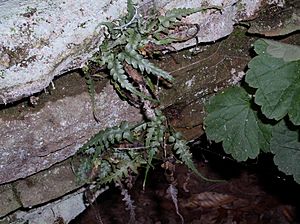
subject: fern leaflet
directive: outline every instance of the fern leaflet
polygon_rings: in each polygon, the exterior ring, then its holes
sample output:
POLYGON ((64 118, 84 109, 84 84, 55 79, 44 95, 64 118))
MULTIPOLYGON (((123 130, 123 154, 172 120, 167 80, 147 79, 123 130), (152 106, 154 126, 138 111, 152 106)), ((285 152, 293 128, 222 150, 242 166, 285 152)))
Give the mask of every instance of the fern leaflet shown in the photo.
POLYGON ((196 167, 193 161, 191 152, 190 151, 186 141, 181 138, 181 134, 177 132, 171 136, 170 136, 169 140, 170 142, 174 142, 174 144, 173 148, 176 153, 179 157, 182 162, 191 170, 196 174, 203 179, 207 181, 214 182, 221 182, 224 180, 214 180, 207 178, 200 173, 196 167))
POLYGON ((160 77, 171 82, 175 79, 167 72, 159 68, 146 59, 143 58, 140 54, 130 47, 130 45, 126 45, 125 50, 125 51, 121 53, 122 56, 120 57, 124 58, 127 63, 132 65, 135 69, 139 68, 141 72, 142 72, 146 71, 149 75, 150 73, 160 78, 160 77))
POLYGON ((91 76, 89 70, 88 66, 85 66, 83 69, 84 75, 88 89, 88 93, 89 93, 91 101, 92 109, 93 116, 96 121, 98 121, 97 116, 96 118, 95 96, 95 86, 94 81, 91 76))
POLYGON ((122 88, 127 90, 133 94, 142 98, 145 99, 153 101, 155 100, 151 98, 152 97, 146 95, 139 91, 131 84, 127 78, 128 78, 124 71, 123 66, 119 59, 121 58, 117 57, 116 57, 112 54, 108 55, 108 57, 109 58, 103 59, 107 61, 107 67, 110 71, 110 74, 113 80, 118 83, 121 87, 122 88))

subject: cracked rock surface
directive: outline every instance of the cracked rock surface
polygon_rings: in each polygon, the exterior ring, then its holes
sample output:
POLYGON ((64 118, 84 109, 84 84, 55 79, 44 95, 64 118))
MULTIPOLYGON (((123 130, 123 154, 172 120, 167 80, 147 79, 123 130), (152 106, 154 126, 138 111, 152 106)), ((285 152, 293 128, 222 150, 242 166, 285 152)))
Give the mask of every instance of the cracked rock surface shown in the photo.
POLYGON ((127 104, 127 102, 120 100, 111 85, 108 84, 96 98, 96 103, 97 115, 99 122, 97 123, 92 114, 89 94, 85 93, 75 96, 66 97, 55 102, 49 102, 40 110, 34 113, 30 113, 13 120, 4 119, 0 117, 0 128, 1 132, 0 139, 0 183, 4 183, 28 176, 46 168, 69 157, 74 154, 79 147, 89 138, 101 129, 119 124, 121 121, 126 120, 130 122, 136 122, 141 120, 141 116, 139 110, 127 104))

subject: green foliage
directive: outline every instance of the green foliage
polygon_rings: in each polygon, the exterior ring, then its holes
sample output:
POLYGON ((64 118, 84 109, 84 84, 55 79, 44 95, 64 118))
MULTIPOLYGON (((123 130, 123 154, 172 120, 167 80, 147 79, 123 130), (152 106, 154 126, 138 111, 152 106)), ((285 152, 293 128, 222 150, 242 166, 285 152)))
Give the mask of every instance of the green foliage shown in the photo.
MULTIPOLYGON (((141 84, 151 89, 155 86, 152 82, 158 79, 164 79, 169 82, 173 82, 173 77, 167 72, 159 68, 151 63, 140 54, 141 52, 145 53, 144 48, 150 49, 154 51, 158 45, 164 45, 183 40, 174 38, 168 39, 168 29, 176 25, 182 18, 197 12, 203 11, 207 9, 220 9, 217 7, 207 7, 191 9, 192 8, 173 9, 166 12, 165 15, 155 15, 159 18, 153 18, 151 19, 140 16, 137 8, 131 0, 127 0, 127 13, 124 17, 112 22, 104 22, 99 25, 107 27, 107 37, 100 47, 98 52, 94 55, 92 59, 87 65, 88 67, 91 62, 99 65, 97 66, 106 66, 110 71, 110 76, 115 87, 120 91, 127 92, 142 99, 150 100, 153 96, 144 92, 140 88, 136 86, 137 80, 132 77, 132 73, 124 69, 125 63, 132 65, 141 79, 146 80, 141 84)), ((88 86, 92 86, 89 79, 87 79, 88 86)), ((94 98, 94 94, 90 91, 92 99, 94 98)), ((150 54, 153 52, 145 52, 150 54)))
POLYGON ((275 154, 274 159, 275 164, 277 165, 280 170, 289 175, 293 175, 296 182, 300 183, 300 150, 299 131, 299 127, 294 127, 289 125, 282 119, 273 129, 272 135, 273 135, 271 142, 271 151, 275 154))
POLYGON ((95 105, 95 86, 94 81, 91 76, 89 70, 89 69, 86 65, 83 69, 83 70, 85 77, 86 83, 88 88, 88 92, 90 96, 92 105, 92 110, 94 118, 97 120, 96 116, 95 105))
POLYGON ((271 139, 271 126, 263 123, 258 117, 256 112, 251 107, 251 98, 244 89, 237 87, 232 87, 212 98, 206 106, 208 114, 205 120, 206 129, 205 130, 208 138, 219 142, 223 141, 223 145, 225 152, 231 154, 237 161, 243 161, 249 158, 255 158, 259 154, 259 150, 262 149, 268 152, 270 137, 271 139))
POLYGON ((117 182, 121 180, 124 176, 128 176, 128 171, 130 170, 137 173, 137 169, 144 161, 142 157, 138 154, 133 151, 123 150, 112 147, 125 141, 131 142, 135 139, 134 134, 132 130, 135 127, 131 127, 127 122, 123 122, 118 126, 112 127, 101 131, 95 135, 86 143, 81 147, 79 153, 83 155, 84 157, 83 161, 79 169, 78 173, 82 179, 88 181, 92 181, 96 180, 100 184, 106 184, 112 182, 117 182))
POLYGON ((174 79, 169 73, 161 69, 149 61, 145 56, 151 57, 152 53, 166 49, 162 46, 173 42, 186 40, 191 37, 182 39, 173 37, 169 38, 169 29, 175 29, 182 18, 191 14, 209 9, 220 9, 216 7, 190 9, 186 8, 167 11, 164 15, 158 15, 156 9, 153 17, 141 17, 137 8, 131 0, 127 0, 127 13, 124 17, 112 22, 106 22, 99 24, 106 28, 106 37, 98 51, 85 66, 83 70, 90 95, 92 100, 93 112, 95 111, 95 84, 93 80, 90 67, 108 68, 111 82, 122 97, 135 105, 139 105, 144 112, 145 122, 132 127, 126 121, 117 126, 102 130, 85 143, 78 152, 82 158, 78 173, 82 180, 90 183, 95 182, 100 185, 106 185, 113 182, 119 185, 127 178, 138 173, 140 167, 145 167, 144 188, 149 170, 153 167, 153 160, 163 160, 167 156, 176 156, 193 171, 204 179, 209 180, 201 175, 193 163, 187 142, 181 138, 179 133, 173 134, 164 116, 159 108, 159 103, 156 94, 156 89, 161 79, 171 83, 174 79), (173 136, 174 143, 164 141, 169 136, 173 136))
POLYGON ((143 184, 143 188, 145 188, 145 186, 149 170, 150 169, 152 165, 152 161, 154 157, 158 152, 161 147, 162 142, 163 144, 166 128, 165 124, 166 120, 165 116, 162 115, 161 111, 155 111, 156 115, 152 121, 148 122, 146 128, 145 145, 147 149, 148 158, 147 159, 147 164, 145 172, 145 176, 143 184))
POLYGON ((147 74, 151 74, 156 76, 156 77, 160 78, 160 77, 171 82, 175 79, 167 72, 157 67, 148 60, 144 58, 139 54, 134 49, 129 46, 131 45, 126 45, 125 47, 125 51, 119 55, 122 60, 124 58, 127 63, 132 65, 135 69, 139 69, 142 73, 146 72, 147 74))
POLYGON ((196 174, 203 179, 207 181, 214 182, 219 182, 223 180, 215 180, 209 179, 203 176, 198 170, 193 162, 192 157, 192 155, 187 144, 187 143, 182 137, 181 133, 177 132, 171 134, 168 141, 171 143, 173 143, 173 149, 178 156, 185 165, 196 174))
MULTIPOLYGON (((291 121, 296 125, 300 125, 300 115, 299 111, 300 105, 300 59, 291 61, 291 55, 295 55, 299 47, 295 46, 294 51, 290 45, 285 46, 290 54, 283 53, 287 51, 282 50, 282 57, 277 53, 274 58, 274 50, 271 56, 268 49, 271 46, 263 40, 258 40, 255 45, 255 50, 259 55, 254 58, 249 64, 249 71, 247 72, 246 81, 249 85, 257 89, 255 96, 255 103, 261 106, 262 113, 270 119, 280 120, 288 114, 291 121)), ((279 49, 283 49, 285 45, 281 43, 279 49)), ((274 49, 274 43, 273 41, 270 49, 274 49)))
POLYGON ((299 164, 300 158, 300 140, 299 136, 300 114, 300 55, 299 47, 262 39, 255 42, 254 49, 258 55, 251 60, 248 66, 249 70, 247 71, 245 80, 248 86, 247 88, 239 87, 228 88, 221 93, 211 98, 206 107, 208 114, 205 120, 206 131, 208 138, 217 142, 222 142, 226 152, 230 154, 239 161, 257 157, 260 149, 266 152, 271 151, 274 155, 274 162, 281 170, 287 174, 293 175, 295 180, 300 184, 300 168, 299 164), (255 88, 250 90, 249 86, 255 88))
POLYGON ((88 150, 91 148, 95 148, 96 152, 99 153, 94 155, 98 156, 102 153, 103 148, 108 148, 111 144, 116 144, 124 140, 132 141, 133 137, 131 132, 131 128, 127 122, 122 122, 120 126, 109 128, 106 129, 101 131, 92 137, 88 142, 84 144, 81 148, 82 151, 88 150))
POLYGON ((145 167, 145 171, 144 188, 149 170, 152 166, 153 159, 163 160, 162 150, 171 155, 174 153, 167 148, 172 147, 174 152, 185 165, 202 178, 209 181, 214 181, 205 177, 198 171, 193 162, 192 157, 186 142, 178 132, 172 133, 166 123, 166 119, 160 110, 155 110, 156 116, 151 120, 135 126, 130 126, 127 122, 123 122, 118 126, 106 129, 93 136, 89 141, 82 146, 79 152, 83 158, 77 173, 83 181, 92 182, 96 181, 98 184, 103 185, 113 182, 117 183, 121 181, 125 178, 131 175, 130 170, 137 175, 139 167, 145 167), (175 139, 167 143, 163 140, 170 135, 169 139, 175 139), (134 146, 135 141, 139 143, 139 147, 134 146), (121 146, 126 144, 126 148, 121 146))
POLYGON ((211 6, 209 7, 190 8, 175 8, 168 11, 165 14, 158 17, 159 24, 158 27, 158 31, 164 30, 169 28, 173 26, 175 22, 177 22, 181 20, 182 18, 198 12, 204 11, 208 9, 212 9, 221 10, 223 9, 217 6, 211 6))

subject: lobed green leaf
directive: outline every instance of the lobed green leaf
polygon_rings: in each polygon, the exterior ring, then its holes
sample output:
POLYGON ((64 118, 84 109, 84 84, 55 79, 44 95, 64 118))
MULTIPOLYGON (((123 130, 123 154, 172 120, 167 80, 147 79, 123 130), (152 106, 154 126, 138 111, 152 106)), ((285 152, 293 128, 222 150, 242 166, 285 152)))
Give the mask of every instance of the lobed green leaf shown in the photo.
MULTIPOLYGON (((291 121, 296 125, 300 125, 300 60, 291 61, 292 55, 297 55, 291 53, 290 55, 285 52, 292 50, 290 44, 287 49, 286 45, 278 44, 279 48, 283 50, 282 54, 274 53, 274 46, 276 42, 267 42, 264 40, 259 40, 254 43, 255 50, 258 54, 248 65, 249 69, 246 74, 246 82, 252 87, 257 88, 255 96, 255 103, 261 106, 261 110, 266 117, 270 119, 280 120, 288 114, 291 121), (271 50, 267 49, 271 46, 271 50), (285 51, 283 49, 286 47, 285 51)), ((297 60, 297 57, 293 58, 297 60)))
POLYGON ((273 127, 272 133, 272 137, 270 145, 271 147, 271 152, 275 154, 274 159, 275 164, 278 166, 279 170, 283 171, 286 175, 293 175, 296 182, 300 184, 300 154, 299 127, 293 127, 283 120, 273 127))
POLYGON ((208 114, 204 121, 206 134, 207 134, 208 138, 217 142, 223 142, 223 145, 225 152, 231 154, 237 161, 243 161, 249 158, 256 158, 260 150, 268 151, 270 138, 271 138, 271 126, 263 123, 261 121, 258 117, 256 112, 251 107, 251 98, 243 88, 239 87, 231 87, 222 92, 222 93, 211 98, 209 102, 206 106, 206 110, 208 114))

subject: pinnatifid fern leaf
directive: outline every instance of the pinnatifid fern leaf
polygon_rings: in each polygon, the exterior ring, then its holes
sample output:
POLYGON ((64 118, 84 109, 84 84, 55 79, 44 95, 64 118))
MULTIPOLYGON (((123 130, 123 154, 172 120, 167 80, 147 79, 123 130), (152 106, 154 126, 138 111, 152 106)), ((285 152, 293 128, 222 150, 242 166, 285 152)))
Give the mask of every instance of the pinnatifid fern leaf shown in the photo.
POLYGON ((101 185, 105 185, 114 182, 118 182, 122 180, 125 177, 129 176, 129 172, 130 170, 136 173, 137 173, 137 169, 142 165, 135 160, 133 160, 128 157, 129 158, 125 160, 125 159, 115 162, 117 164, 110 163, 111 168, 112 166, 112 171, 108 173, 109 174, 103 177, 98 180, 101 185))
POLYGON ((113 80, 120 85, 121 88, 125 89, 133 94, 142 98, 145 99, 153 101, 153 99, 149 96, 146 95, 139 91, 129 82, 128 77, 125 73, 125 71, 119 57, 118 58, 111 54, 111 55, 108 56, 107 61, 107 66, 110 71, 110 74, 113 80))
POLYGON ((146 163, 144 159, 140 154, 133 151, 119 150, 116 148, 112 148, 113 145, 118 144, 123 141, 132 142, 135 137, 133 131, 135 127, 131 127, 127 122, 123 122, 118 126, 117 126, 100 131, 99 133, 95 135, 85 144, 79 149, 81 153, 88 156, 82 159, 82 162, 78 172, 79 177, 84 180, 88 180, 97 179, 97 183, 101 185, 119 181, 128 176, 129 169, 135 173, 138 172, 137 168, 146 163))
POLYGON ((169 10, 164 14, 166 15, 159 16, 158 19, 160 23, 160 25, 164 28, 169 28, 174 22, 178 21, 184 17, 188 16, 199 11, 199 9, 197 8, 175 8, 170 10, 169 10))
POLYGON ((128 172, 131 171, 136 174, 138 173, 138 169, 141 165, 145 163, 144 159, 139 155, 135 154, 131 154, 124 150, 119 151, 115 149, 110 152, 107 152, 102 155, 103 158, 99 159, 99 170, 98 174, 97 179, 98 184, 103 185, 105 185, 114 182, 116 183, 123 180, 130 175, 132 175, 128 172))
POLYGON ((85 79, 87 87, 88 87, 88 91, 91 101, 93 115, 96 121, 98 121, 97 117, 96 117, 95 100, 95 92, 96 94, 94 80, 92 78, 89 72, 89 70, 88 66, 85 66, 83 69, 85 79))
POLYGON ((146 135, 145 142, 145 146, 148 150, 147 154, 148 154, 147 164, 143 184, 143 190, 145 187, 146 182, 148 174, 148 173, 152 165, 152 160, 159 150, 159 146, 160 147, 163 140, 166 128, 164 124, 165 120, 166 120, 165 116, 162 115, 160 111, 156 110, 158 111, 155 111, 156 115, 154 118, 154 120, 147 123, 146 135))
POLYGON ((80 148, 80 152, 84 153, 89 154, 90 147, 91 148, 95 148, 99 147, 100 151, 99 150, 98 154, 101 154, 103 149, 108 148, 110 145, 118 143, 123 140, 133 141, 131 140, 134 138, 131 131, 132 126, 129 126, 128 122, 122 122, 121 125, 113 127, 114 128, 108 128, 104 130, 102 130, 95 135, 86 143, 80 148))
POLYGON ((184 219, 183 217, 179 211, 178 200, 178 191, 175 185, 174 184, 170 184, 167 190, 167 193, 168 195, 172 200, 175 207, 176 214, 180 217, 181 221, 182 224, 184 224, 184 219))
POLYGON ((182 135, 178 132, 175 133, 169 137, 169 142, 174 142, 173 149, 180 159, 187 167, 201 178, 207 181, 214 182, 220 182, 223 180, 213 180, 206 177, 201 174, 196 167, 193 161, 189 146, 188 146, 186 141, 183 138, 182 140, 182 135))
POLYGON ((135 7, 132 0, 127 0, 127 14, 125 18, 125 22, 127 23, 131 21, 135 14, 135 7))
POLYGON ((167 72, 159 68, 153 64, 148 60, 144 58, 136 51, 129 46, 131 45, 126 45, 125 50, 125 51, 121 53, 121 58, 124 58, 127 63, 132 65, 133 67, 137 69, 138 68, 141 72, 145 72, 148 74, 152 74, 160 78, 160 77, 171 82, 175 79, 167 72))
POLYGON ((166 15, 159 16, 158 19, 160 23, 159 27, 157 31, 158 32, 160 32, 171 27, 173 24, 179 21, 184 17, 186 17, 192 14, 210 9, 222 10, 222 8, 217 6, 209 6, 207 7, 189 8, 176 8, 169 10, 164 14, 166 15))

